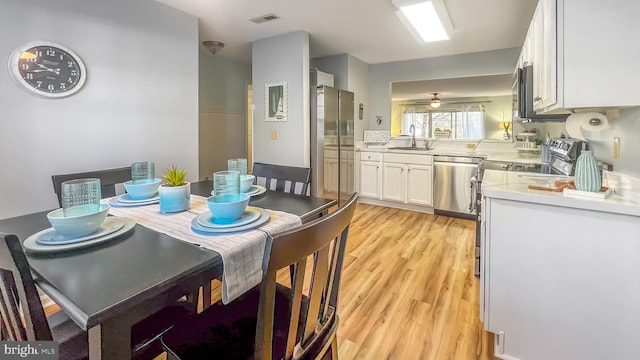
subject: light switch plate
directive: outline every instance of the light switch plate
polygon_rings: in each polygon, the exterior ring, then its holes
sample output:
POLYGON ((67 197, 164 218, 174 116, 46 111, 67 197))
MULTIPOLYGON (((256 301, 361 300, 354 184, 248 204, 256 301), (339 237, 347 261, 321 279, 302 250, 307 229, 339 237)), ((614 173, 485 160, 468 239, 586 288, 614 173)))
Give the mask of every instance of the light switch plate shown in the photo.
POLYGON ((277 130, 272 130, 270 134, 271 141, 272 140, 277 140, 278 138, 278 134, 277 130))

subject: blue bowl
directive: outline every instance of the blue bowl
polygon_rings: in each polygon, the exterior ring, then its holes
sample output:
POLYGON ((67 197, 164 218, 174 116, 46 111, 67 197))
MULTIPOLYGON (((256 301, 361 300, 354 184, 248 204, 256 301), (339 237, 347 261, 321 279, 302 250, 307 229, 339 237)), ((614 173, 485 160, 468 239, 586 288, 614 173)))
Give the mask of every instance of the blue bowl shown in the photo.
POLYGON ((125 189, 129 195, 133 200, 142 200, 150 198, 154 196, 157 192, 162 180, 156 177, 154 180, 139 181, 134 184, 131 180, 124 183, 125 189))
POLYGON ((250 196, 246 194, 225 194, 212 196, 207 199, 207 204, 211 213, 212 213, 215 222, 224 223, 231 222, 239 218, 244 212, 249 202, 250 196))
POLYGON ((48 220, 58 234, 60 234, 66 237, 76 238, 88 235, 98 230, 98 228, 102 225, 108 214, 110 207, 108 204, 101 204, 99 209, 100 210, 80 215, 70 216, 64 216, 62 208, 51 211, 47 215, 48 220))

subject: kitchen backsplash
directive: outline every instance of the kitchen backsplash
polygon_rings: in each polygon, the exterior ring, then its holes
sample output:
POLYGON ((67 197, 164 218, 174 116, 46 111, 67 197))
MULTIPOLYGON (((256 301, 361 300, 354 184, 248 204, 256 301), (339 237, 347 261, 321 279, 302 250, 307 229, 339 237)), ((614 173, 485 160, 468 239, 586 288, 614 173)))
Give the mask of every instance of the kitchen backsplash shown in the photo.
POLYGON ((364 142, 367 143, 385 143, 389 142, 390 138, 390 131, 364 131, 364 142))

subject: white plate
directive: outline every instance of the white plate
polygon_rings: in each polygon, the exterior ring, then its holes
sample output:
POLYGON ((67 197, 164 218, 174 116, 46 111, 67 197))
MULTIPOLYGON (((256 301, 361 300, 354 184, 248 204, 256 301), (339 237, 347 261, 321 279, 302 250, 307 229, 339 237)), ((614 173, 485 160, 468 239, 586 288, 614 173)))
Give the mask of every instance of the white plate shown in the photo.
POLYGON ((264 193, 265 191, 266 193, 266 188, 260 185, 252 185, 250 189, 246 194, 252 196, 256 196, 264 193))
POLYGON ((152 197, 151 198, 141 199, 135 199, 131 198, 130 194, 126 193, 117 197, 117 200, 122 203, 144 203, 154 201, 159 201, 159 194, 157 193, 152 197))
POLYGON ((143 206, 148 205, 155 204, 159 202, 159 199, 151 200, 147 200, 143 202, 122 202, 118 200, 118 197, 114 197, 109 200, 109 204, 112 206, 117 207, 128 207, 143 206))
POLYGON ((62 235, 57 233, 54 228, 50 228, 40 233, 40 235, 36 237, 36 243, 43 245, 60 245, 81 242, 104 236, 108 235, 122 228, 124 225, 123 221, 112 220, 111 218, 107 218, 99 228, 95 232, 85 236, 79 237, 71 237, 62 235))
POLYGON ((212 213, 208 211, 199 215, 197 218, 199 224, 208 228, 219 229, 223 228, 236 227, 248 224, 257 220, 260 218, 261 213, 259 209, 254 207, 247 207, 244 213, 237 219, 233 221, 224 223, 216 222, 215 216, 213 217, 212 213))
MULTIPOLYGON (((266 189, 264 186, 258 185, 252 185, 249 191, 243 194, 246 194, 250 196, 255 196, 263 194, 265 191, 266 193, 266 189)), ((214 191, 212 189, 211 194, 212 195, 214 195, 214 191)))
POLYGON ((132 229, 136 224, 134 219, 122 217, 107 217, 105 224, 113 222, 120 222, 124 224, 120 229, 107 235, 85 241, 67 244, 55 245, 42 245, 36 242, 37 237, 43 233, 51 230, 52 228, 41 231, 30 236, 24 241, 23 246, 27 252, 36 253, 46 253, 67 251, 92 246, 116 238, 132 229))
POLYGON ((260 217, 256 220, 250 223, 241 226, 226 228, 222 228, 218 229, 210 228, 203 226, 198 223, 198 217, 194 217, 192 221, 192 230, 197 233, 203 235, 213 235, 225 233, 237 232, 252 229, 264 224, 265 223, 270 220, 270 215, 269 211, 261 208, 255 208, 260 211, 260 217))

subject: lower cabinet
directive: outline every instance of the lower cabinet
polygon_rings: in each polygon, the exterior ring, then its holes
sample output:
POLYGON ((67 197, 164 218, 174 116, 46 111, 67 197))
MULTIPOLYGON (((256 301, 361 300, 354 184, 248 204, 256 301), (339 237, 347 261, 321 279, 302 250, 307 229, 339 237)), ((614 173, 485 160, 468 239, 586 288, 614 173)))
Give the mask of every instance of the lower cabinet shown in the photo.
POLYGON ((433 174, 433 170, 432 166, 416 165, 408 164, 410 165, 406 165, 406 202, 410 204, 423 205, 432 206, 433 174))
POLYGON ((383 186, 382 195, 382 199, 396 201, 404 201, 405 197, 406 180, 405 171, 406 165, 398 163, 383 163, 383 178, 382 182, 383 186))
POLYGON ((382 189, 382 200, 386 200, 408 204, 430 206, 432 205, 433 178, 432 161, 432 156, 428 155, 398 154, 389 153, 383 154, 382 189))
POLYGON ((380 198, 381 192, 381 176, 380 161, 360 161, 360 197, 380 198))
POLYGON ((640 352, 638 324, 640 320, 640 286, 638 282, 640 275, 640 216, 569 207, 576 205, 557 197, 546 203, 536 203, 530 198, 520 201, 510 199, 511 193, 501 198, 486 194, 482 201, 483 213, 481 255, 481 286, 480 313, 483 318, 485 329, 495 334, 494 354, 501 359, 590 360, 615 359, 640 359, 640 352))

